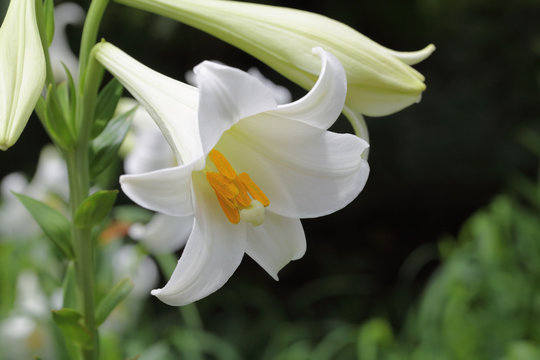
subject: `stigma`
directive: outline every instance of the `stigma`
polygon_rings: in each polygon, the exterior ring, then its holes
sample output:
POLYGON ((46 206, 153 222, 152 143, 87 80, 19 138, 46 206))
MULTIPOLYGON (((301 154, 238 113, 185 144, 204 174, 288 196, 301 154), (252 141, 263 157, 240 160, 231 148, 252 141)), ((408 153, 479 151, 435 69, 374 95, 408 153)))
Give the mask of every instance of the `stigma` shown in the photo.
POLYGON ((264 222, 265 208, 270 202, 264 193, 246 172, 238 174, 222 153, 214 149, 209 152, 209 157, 218 172, 210 171, 206 171, 206 177, 208 182, 214 191, 221 207, 227 218, 231 223, 236 224, 242 220, 250 223, 255 226, 261 225, 264 222))

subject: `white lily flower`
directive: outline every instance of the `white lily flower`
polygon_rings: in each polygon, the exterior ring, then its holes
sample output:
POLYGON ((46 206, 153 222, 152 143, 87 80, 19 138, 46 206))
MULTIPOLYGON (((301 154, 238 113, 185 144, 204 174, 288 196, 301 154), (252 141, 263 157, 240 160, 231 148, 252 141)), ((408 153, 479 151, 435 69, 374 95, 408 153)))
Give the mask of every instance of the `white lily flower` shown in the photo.
POLYGON ((40 95, 45 82, 46 72, 45 58, 36 21, 35 6, 35 0, 11 0, 3 23, 0 29, 0 66, 2 73, 0 80, 0 149, 5 150, 10 147, 17 141, 29 118, 40 95))
POLYGON ((255 78, 240 70, 205 61, 195 68, 199 89, 166 77, 144 66, 111 44, 101 43, 95 49, 95 56, 131 93, 148 111, 164 133, 176 156, 180 165, 143 174, 122 176, 120 180, 123 191, 141 206, 173 216, 195 216, 194 226, 174 273, 166 286, 151 293, 169 305, 184 305, 202 298, 222 287, 239 265, 244 254, 248 254, 276 280, 278 271, 290 261, 302 257, 306 249, 305 236, 299 219, 322 216, 341 209, 354 199, 362 189, 368 177, 369 167, 361 155, 369 146, 364 140, 349 134, 338 134, 327 131, 341 113, 346 94, 345 71, 335 57, 319 48, 313 50, 322 60, 321 75, 312 90, 301 99, 289 104, 277 105, 271 91, 255 78))
MULTIPOLYGON (((158 127, 145 109, 140 106, 134 112, 132 130, 129 134, 126 142, 129 149, 125 157, 124 167, 126 174, 138 174, 170 167, 177 164, 173 152, 158 127)), ((148 251, 154 254, 173 252, 183 248, 191 232, 193 224, 193 216, 187 216, 179 217, 156 213, 147 224, 137 223, 130 226, 129 233, 130 237, 142 243, 148 251)), ((246 71, 256 78, 269 88, 278 104, 289 103, 293 97, 287 88, 275 84, 264 76, 257 68, 253 67, 246 71)), ((123 113, 139 105, 135 100, 128 98, 121 98, 117 108, 117 113, 123 113)), ((192 85, 196 85, 196 77, 194 71, 187 71, 185 78, 192 85)))
POLYGON ((410 66, 422 61, 434 51, 435 47, 431 44, 419 51, 411 52, 402 52, 394 51, 380 45, 348 26, 322 15, 290 8, 236 1, 214 0, 116 0, 117 2, 172 18, 204 31, 233 45, 254 56, 298 84, 307 89, 311 88, 317 79, 319 62, 308 54, 312 48, 319 46, 334 54, 343 65, 347 73, 348 89, 346 104, 353 113, 371 116, 381 116, 391 114, 419 101, 425 88, 424 77, 410 66))

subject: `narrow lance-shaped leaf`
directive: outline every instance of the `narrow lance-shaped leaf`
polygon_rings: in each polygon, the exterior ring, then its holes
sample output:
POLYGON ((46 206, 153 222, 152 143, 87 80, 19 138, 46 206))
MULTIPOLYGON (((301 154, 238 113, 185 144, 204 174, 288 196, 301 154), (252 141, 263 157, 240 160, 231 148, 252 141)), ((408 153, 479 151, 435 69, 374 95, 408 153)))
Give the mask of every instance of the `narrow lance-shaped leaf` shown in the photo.
POLYGON ((132 281, 127 278, 122 280, 114 286, 100 302, 96 310, 96 322, 99 326, 104 322, 117 305, 121 303, 128 295, 132 290, 134 286, 132 281))
POLYGON ((62 111, 67 124, 70 128, 71 133, 74 134, 75 132, 75 122, 77 99, 75 85, 73 77, 70 71, 65 64, 62 64, 64 71, 66 75, 67 81, 60 83, 57 88, 58 92, 58 101, 62 111))
POLYGON ((71 261, 68 266, 64 277, 63 286, 63 308, 74 308, 77 306, 76 295, 76 289, 75 268, 74 263, 75 262, 71 261))
POLYGON ((115 202, 118 191, 116 190, 102 190, 104 191, 99 191, 91 195, 84 200, 77 209, 74 218, 74 224, 80 228, 90 228, 99 223, 107 216, 115 202))
POLYGON ((74 142, 74 137, 66 120, 61 103, 57 97, 57 93, 55 93, 51 85, 49 86, 46 99, 45 128, 55 143, 64 149, 72 149, 74 142))
POLYGON ((92 136, 94 137, 101 133, 109 121, 113 116, 123 91, 123 85, 114 77, 101 91, 99 94, 96 102, 95 119, 92 131, 92 136))
POLYGON ((70 340, 83 348, 88 349, 92 348, 92 337, 90 332, 83 323, 81 314, 77 310, 66 308, 55 311, 52 311, 52 317, 54 321, 60 328, 65 336, 70 340))
POLYGON ((72 247, 70 234, 71 228, 69 220, 62 214, 48 205, 42 202, 22 194, 14 194, 30 213, 34 219, 39 225, 46 236, 60 251, 63 255, 70 259, 75 259, 73 248, 72 247))
POLYGON ((104 130, 92 141, 90 151, 90 165, 91 163, 90 173, 92 178, 98 175, 107 168, 116 157, 119 150, 129 130, 131 124, 131 120, 135 109, 133 109, 121 115, 120 115, 109 122, 104 130))

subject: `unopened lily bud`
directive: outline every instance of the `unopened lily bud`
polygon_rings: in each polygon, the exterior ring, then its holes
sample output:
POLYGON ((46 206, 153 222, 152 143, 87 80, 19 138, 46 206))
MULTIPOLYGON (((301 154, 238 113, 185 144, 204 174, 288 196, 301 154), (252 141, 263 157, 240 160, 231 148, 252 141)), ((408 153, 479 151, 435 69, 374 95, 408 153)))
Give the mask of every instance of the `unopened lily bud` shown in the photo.
POLYGON ((46 74, 46 67, 44 54, 37 25, 34 0, 11 0, 3 23, 0 29, 0 67, 1 71, 0 80, 0 149, 4 151, 16 142, 25 126, 32 112, 44 85, 46 74))
POLYGON ((311 49, 320 46, 336 56, 344 66, 348 81, 347 107, 355 113, 373 116, 382 116, 396 112, 420 100, 421 94, 425 89, 424 77, 410 66, 427 58, 434 51, 434 46, 430 45, 417 52, 397 52, 386 48, 369 39, 349 26, 324 16, 309 12, 288 8, 243 2, 219 0, 116 0, 121 3, 172 18, 209 33, 234 45, 264 62, 291 80, 308 89, 312 87, 320 70, 318 56, 311 56, 311 49))

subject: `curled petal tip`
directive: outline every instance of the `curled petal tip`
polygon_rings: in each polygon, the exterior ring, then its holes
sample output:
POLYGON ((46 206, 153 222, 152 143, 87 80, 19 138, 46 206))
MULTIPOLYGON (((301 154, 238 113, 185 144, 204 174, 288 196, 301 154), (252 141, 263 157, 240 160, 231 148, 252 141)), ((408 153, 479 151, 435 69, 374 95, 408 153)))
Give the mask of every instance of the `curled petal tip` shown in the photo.
POLYGON ((420 63, 426 59, 434 52, 436 48, 433 44, 429 44, 429 45, 422 49, 417 51, 409 52, 401 52, 395 51, 388 49, 388 52, 393 56, 397 58, 403 62, 408 65, 414 65, 420 63))

